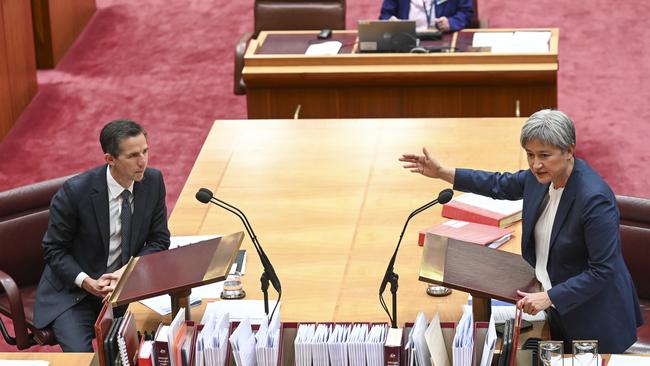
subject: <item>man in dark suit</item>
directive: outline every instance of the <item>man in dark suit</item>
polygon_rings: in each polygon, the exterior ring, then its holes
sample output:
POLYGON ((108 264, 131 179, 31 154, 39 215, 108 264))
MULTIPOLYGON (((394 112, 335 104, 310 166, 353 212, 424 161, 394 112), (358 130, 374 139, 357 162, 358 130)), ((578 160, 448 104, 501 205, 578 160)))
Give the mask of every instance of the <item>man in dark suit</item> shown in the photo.
POLYGON ((424 156, 406 154, 400 160, 410 163, 404 167, 429 177, 442 179, 454 185, 454 189, 476 193, 498 199, 523 200, 522 256, 535 270, 536 276, 544 290, 536 293, 517 292, 521 297, 516 306, 533 315, 546 310, 552 339, 565 341, 564 353, 571 352, 571 340, 598 340, 599 353, 623 353, 637 340, 636 328, 643 323, 636 290, 622 255, 619 230, 619 212, 614 195, 607 183, 584 161, 575 157, 576 136, 573 122, 561 111, 543 110, 533 114, 522 127, 520 142, 528 157, 529 169, 513 173, 497 173, 466 169, 455 169, 443 167, 424 150, 424 156))
POLYGON ((141 126, 131 120, 116 120, 107 124, 100 133, 100 141, 107 164, 82 173, 66 181, 51 202, 48 228, 43 240, 44 257, 46 265, 37 289, 34 313, 34 325, 41 328, 51 325, 62 349, 67 352, 92 352, 93 326, 102 306, 102 299, 109 295, 130 257, 168 249, 170 241, 166 215, 165 188, 161 171, 147 167, 148 151, 147 133, 141 126))
POLYGON ((418 28, 436 28, 441 31, 446 32, 453 32, 461 30, 469 26, 474 14, 472 0, 383 0, 379 19, 386 20, 390 19, 415 20, 418 28))

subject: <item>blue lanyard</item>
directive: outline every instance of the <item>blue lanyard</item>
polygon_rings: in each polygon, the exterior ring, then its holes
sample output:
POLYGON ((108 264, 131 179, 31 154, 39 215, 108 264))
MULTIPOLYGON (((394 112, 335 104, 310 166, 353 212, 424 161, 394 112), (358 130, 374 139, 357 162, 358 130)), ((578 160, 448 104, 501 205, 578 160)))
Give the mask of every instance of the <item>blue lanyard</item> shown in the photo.
POLYGON ((422 0, 423 6, 425 13, 427 21, 427 27, 430 28, 431 28, 431 19, 433 14, 434 8, 433 9, 436 0, 431 0, 430 5, 428 9, 427 8, 425 0, 422 0))

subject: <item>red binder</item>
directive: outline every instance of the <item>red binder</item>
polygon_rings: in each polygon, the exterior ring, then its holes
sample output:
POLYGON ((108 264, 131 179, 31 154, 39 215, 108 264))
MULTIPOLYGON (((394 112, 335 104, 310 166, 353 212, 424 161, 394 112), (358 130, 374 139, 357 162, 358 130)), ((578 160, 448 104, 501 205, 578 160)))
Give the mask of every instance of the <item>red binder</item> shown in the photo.
POLYGON ((451 220, 435 225, 420 231, 418 241, 418 246, 423 246, 425 242, 427 233, 431 233, 450 238, 482 245, 488 245, 512 233, 512 231, 494 226, 487 225, 470 222, 454 220, 451 220))
MULTIPOLYGON (((506 213, 499 212, 491 208, 488 204, 479 206, 460 201, 458 198, 452 200, 443 206, 442 211, 442 216, 447 218, 465 221, 500 227, 506 227, 520 220, 522 216, 522 212, 521 209, 515 210, 514 209, 506 213)), ((462 197, 469 194, 464 194, 462 197)))

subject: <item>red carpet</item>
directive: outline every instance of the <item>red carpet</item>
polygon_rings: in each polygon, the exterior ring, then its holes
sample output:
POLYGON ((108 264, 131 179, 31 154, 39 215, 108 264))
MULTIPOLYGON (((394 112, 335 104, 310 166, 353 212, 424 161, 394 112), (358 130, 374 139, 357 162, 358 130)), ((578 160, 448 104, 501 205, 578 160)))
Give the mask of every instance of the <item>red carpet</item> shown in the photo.
MULTIPOLYGON (((243 32, 252 30, 252 1, 231 1, 97 0, 98 11, 78 40, 55 70, 39 72, 39 92, 0 146, 0 191, 44 179, 70 174, 102 163, 102 154, 98 142, 99 129, 111 119, 126 117, 139 121, 150 131, 151 164, 164 172, 168 191, 168 207, 171 212, 197 154, 214 119, 242 119, 246 117, 245 98, 232 95, 233 45, 243 32)), ((524 2, 497 0, 479 2, 481 17, 489 19, 491 27, 560 27, 559 107, 574 119, 578 130, 578 154, 586 159, 605 177, 616 193, 649 197, 650 170, 644 169, 650 160, 645 138, 650 135, 650 106, 646 100, 650 92, 650 53, 646 45, 650 32, 641 20, 650 18, 650 2, 560 1, 543 0, 524 2)), ((348 0, 347 28, 356 29, 356 19, 377 17, 380 0, 348 0)), ((15 350, 0 340, 0 351, 15 350)))

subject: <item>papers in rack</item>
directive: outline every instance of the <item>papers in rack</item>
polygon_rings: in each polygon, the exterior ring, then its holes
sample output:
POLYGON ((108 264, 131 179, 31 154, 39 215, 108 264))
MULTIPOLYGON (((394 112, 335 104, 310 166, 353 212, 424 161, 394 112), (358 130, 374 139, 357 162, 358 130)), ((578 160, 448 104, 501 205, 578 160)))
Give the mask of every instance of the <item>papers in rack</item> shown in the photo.
POLYGON ((185 308, 181 308, 176 315, 172 321, 169 327, 169 331, 167 335, 167 339, 169 350, 169 357, 171 366, 181 366, 180 362, 180 346, 184 340, 185 332, 186 334, 185 312, 185 308))
POLYGON ((318 55, 337 55, 342 46, 342 43, 338 41, 326 41, 326 42, 311 44, 305 52, 305 55, 313 56, 318 55))
POLYGON ((268 323, 266 319, 263 320, 256 334, 256 358, 258 366, 274 366, 278 363, 280 331, 280 321, 278 316, 274 316, 270 325, 268 323))
POLYGON ((481 357, 481 361, 480 366, 491 366, 493 357, 496 346, 497 336, 494 318, 495 317, 491 316, 485 340, 481 357))
MULTIPOLYGON (((208 303, 201 322, 202 324, 206 323, 210 316, 215 316, 220 314, 229 313, 230 319, 232 321, 242 321, 247 318, 251 324, 261 324, 262 321, 267 318, 266 314, 264 312, 264 305, 263 300, 222 300, 208 303)), ((269 311, 272 311, 277 301, 273 300, 269 300, 269 311)), ((279 318, 280 314, 281 303, 273 316, 279 318)))
MULTIPOLYGON (((515 304, 513 304, 498 300, 495 299, 491 299, 491 311, 493 319, 496 324, 503 324, 508 319, 513 319, 515 316, 515 304)), ((535 315, 532 315, 524 313, 522 319, 530 322, 535 321, 543 321, 546 319, 544 310, 535 315)), ((471 311, 472 297, 471 295, 468 295, 468 305, 464 305, 464 312, 471 311)))
POLYGON ((256 354, 255 350, 256 342, 252 329, 250 321, 247 319, 243 319, 229 338, 235 362, 237 366, 256 366, 256 354))
POLYGON ((414 365, 425 366, 430 364, 431 356, 425 337, 425 332, 427 328, 427 319, 423 312, 419 312, 416 317, 414 324, 409 334, 405 349, 409 355, 410 366, 416 366, 414 365))
POLYGON ((551 31, 518 31, 516 32, 478 32, 474 33, 472 47, 490 47, 492 53, 544 53, 549 52, 549 43, 551 36, 551 31))
POLYGON ((296 366, 384 366, 384 343, 388 329, 387 324, 379 324, 371 325, 363 323, 359 324, 299 324, 294 345, 296 366))
POLYGON ((440 323, 439 315, 437 312, 424 333, 426 342, 431 358, 432 365, 437 366, 450 366, 449 355, 448 355, 440 323))
POLYGON ((223 314, 213 314, 208 317, 201 332, 197 338, 195 354, 195 366, 201 366, 209 365, 212 366, 225 366, 227 357, 227 344, 230 321, 229 314, 225 313, 223 314))
POLYGON ((454 337, 452 349, 453 351, 453 366, 471 366, 474 345, 473 336, 473 318, 472 311, 464 311, 464 312, 456 328, 456 332, 454 337))

